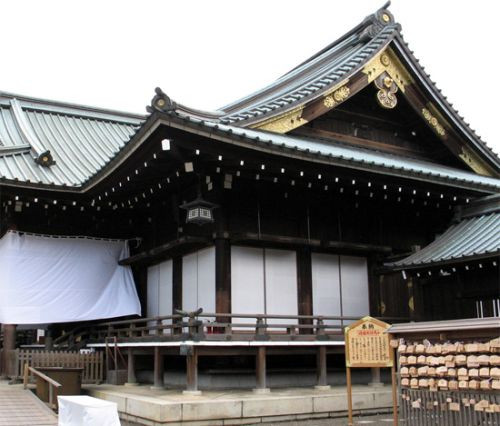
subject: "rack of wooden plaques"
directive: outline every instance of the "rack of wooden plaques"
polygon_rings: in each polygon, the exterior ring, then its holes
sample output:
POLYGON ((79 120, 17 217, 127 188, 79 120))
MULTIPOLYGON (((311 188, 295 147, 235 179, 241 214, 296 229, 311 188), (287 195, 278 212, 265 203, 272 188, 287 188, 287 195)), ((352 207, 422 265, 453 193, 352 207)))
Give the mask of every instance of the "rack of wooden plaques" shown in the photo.
POLYGON ((397 357, 400 405, 400 418, 410 425, 500 425, 500 340, 498 330, 490 329, 482 332, 476 329, 473 334, 466 331, 454 330, 451 334, 445 330, 451 322, 447 322, 443 324, 444 330, 437 330, 429 325, 429 333, 421 329, 417 332, 412 332, 409 326, 405 333, 404 326, 389 330, 398 338, 391 341, 391 345, 397 348, 397 357))

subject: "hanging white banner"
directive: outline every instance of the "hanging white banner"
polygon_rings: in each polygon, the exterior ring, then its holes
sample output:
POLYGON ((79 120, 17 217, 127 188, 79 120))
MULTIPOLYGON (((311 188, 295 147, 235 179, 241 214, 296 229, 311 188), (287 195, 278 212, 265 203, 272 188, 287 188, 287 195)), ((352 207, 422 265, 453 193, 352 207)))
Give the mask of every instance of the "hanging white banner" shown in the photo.
POLYGON ((130 267, 118 265, 118 261, 128 256, 128 246, 126 241, 92 239, 88 238, 56 237, 32 235, 10 231, 0 241, 0 323, 13 324, 34 324, 83 321, 116 317, 136 314, 140 315, 141 308, 130 267))

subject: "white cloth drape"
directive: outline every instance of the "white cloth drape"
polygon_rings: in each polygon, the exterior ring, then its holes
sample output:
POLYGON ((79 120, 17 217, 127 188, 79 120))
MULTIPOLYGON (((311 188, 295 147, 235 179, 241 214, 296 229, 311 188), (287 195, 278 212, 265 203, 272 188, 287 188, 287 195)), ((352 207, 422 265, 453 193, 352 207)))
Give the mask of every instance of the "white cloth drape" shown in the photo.
POLYGON ((136 314, 140 314, 140 305, 130 267, 120 266, 117 261, 128 256, 128 246, 126 241, 100 240, 85 238, 38 236, 8 231, 0 241, 0 323, 15 324, 34 324, 78 321, 100 319, 136 314))

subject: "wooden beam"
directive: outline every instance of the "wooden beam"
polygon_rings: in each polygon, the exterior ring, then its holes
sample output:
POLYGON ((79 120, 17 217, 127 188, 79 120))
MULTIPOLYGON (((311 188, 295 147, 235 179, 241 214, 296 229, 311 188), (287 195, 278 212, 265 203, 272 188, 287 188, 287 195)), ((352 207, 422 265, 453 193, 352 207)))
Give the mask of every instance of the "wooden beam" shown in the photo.
POLYGON ((212 242, 206 238, 190 236, 185 236, 167 242, 167 243, 161 245, 134 255, 120 261, 119 265, 130 265, 139 263, 144 264, 150 264, 171 258, 178 255, 186 254, 207 246, 212 242))

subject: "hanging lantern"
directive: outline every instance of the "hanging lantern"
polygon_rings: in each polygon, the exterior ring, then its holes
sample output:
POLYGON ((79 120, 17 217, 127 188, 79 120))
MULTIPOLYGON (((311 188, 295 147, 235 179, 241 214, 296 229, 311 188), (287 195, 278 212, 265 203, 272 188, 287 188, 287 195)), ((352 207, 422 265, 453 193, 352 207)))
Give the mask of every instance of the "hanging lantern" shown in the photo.
POLYGON ((213 210, 219 206, 214 204, 203 199, 201 195, 200 191, 198 191, 198 195, 196 199, 190 202, 184 204, 179 207, 186 210, 187 210, 186 223, 194 223, 200 225, 214 222, 213 210))

